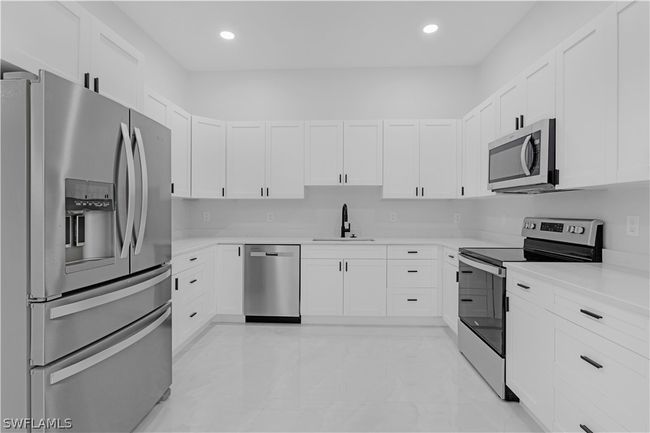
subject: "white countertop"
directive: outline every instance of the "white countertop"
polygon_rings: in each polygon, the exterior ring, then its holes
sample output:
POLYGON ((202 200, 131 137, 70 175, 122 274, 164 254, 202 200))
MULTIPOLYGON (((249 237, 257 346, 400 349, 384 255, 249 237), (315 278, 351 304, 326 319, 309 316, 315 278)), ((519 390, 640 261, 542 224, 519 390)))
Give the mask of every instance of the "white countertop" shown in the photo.
POLYGON ((590 297, 645 316, 650 316, 650 278, 649 273, 627 268, 599 263, 516 262, 510 262, 505 264, 507 269, 521 272, 550 282, 590 297))
POLYGON ((422 245, 430 244, 440 245, 457 250, 459 247, 497 247, 502 245, 496 242, 481 240, 470 238, 373 238, 375 241, 314 241, 312 237, 233 237, 211 236, 200 236, 196 237, 181 237, 172 241, 172 254, 177 255, 219 244, 289 244, 312 245, 422 245))

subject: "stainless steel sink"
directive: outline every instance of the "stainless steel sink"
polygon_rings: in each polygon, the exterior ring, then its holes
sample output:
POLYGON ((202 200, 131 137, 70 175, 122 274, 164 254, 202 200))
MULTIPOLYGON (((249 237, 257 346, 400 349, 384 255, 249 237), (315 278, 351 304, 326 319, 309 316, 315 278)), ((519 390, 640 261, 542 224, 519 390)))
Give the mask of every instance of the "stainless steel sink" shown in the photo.
POLYGON ((345 242, 366 241, 366 242, 370 241, 374 241, 374 239, 370 238, 362 238, 360 237, 352 238, 330 237, 326 238, 314 238, 313 241, 320 242, 318 241, 327 242, 338 242, 340 241, 345 242))

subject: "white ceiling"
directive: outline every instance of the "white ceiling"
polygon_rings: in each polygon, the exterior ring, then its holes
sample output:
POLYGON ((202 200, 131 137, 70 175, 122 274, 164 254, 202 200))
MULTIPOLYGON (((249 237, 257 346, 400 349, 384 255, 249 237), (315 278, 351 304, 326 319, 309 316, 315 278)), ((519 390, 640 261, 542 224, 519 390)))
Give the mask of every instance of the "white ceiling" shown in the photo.
POLYGON ((450 65, 474 65, 481 62, 492 49, 529 10, 534 2, 510 1, 496 2, 484 1, 462 2, 362 2, 350 1, 328 2, 231 2, 139 1, 115 3, 189 71, 375 67, 412 67, 450 65), (441 27, 437 33, 426 35, 421 30, 426 23, 436 23, 441 27), (236 33, 236 40, 226 41, 217 36, 225 28, 236 33))

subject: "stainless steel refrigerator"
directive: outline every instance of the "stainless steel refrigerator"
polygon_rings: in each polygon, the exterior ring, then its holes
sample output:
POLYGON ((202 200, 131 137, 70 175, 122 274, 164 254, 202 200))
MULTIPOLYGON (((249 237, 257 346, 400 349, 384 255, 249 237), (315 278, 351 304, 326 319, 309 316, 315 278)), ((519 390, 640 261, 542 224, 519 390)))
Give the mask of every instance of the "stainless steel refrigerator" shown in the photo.
POLYGON ((132 431, 157 402, 167 396, 171 381, 171 258, 170 129, 99 94, 44 70, 37 76, 22 73, 4 74, 1 82, 1 192, 2 286, 1 290, 2 346, 2 418, 29 418, 24 427, 47 431, 72 425, 67 431, 132 431))

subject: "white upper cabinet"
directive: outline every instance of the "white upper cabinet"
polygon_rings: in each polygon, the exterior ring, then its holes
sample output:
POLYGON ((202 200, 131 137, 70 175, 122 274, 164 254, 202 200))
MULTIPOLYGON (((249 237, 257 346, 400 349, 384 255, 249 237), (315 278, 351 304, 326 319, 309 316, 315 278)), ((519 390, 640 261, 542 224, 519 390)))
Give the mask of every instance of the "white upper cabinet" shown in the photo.
POLYGON ((418 120, 385 120, 383 136, 384 140, 383 148, 384 156, 383 179, 383 198, 414 198, 419 197, 420 181, 420 133, 418 120))
POLYGON ((266 196, 264 190, 266 179, 266 122, 247 122, 228 122, 227 129, 227 198, 262 198, 266 196))
POLYGON ((191 165, 191 189, 192 197, 199 198, 224 198, 226 194, 226 126, 224 122, 202 117, 192 116, 191 165))
POLYGON ((420 183, 420 198, 455 198, 459 196, 458 186, 460 170, 458 166, 461 156, 461 147, 459 142, 460 134, 459 121, 454 119, 442 119, 438 120, 420 120, 419 125, 420 131, 419 135, 420 147, 419 167, 420 183))
POLYGON ((265 195, 270 198, 304 198, 304 143, 305 137, 304 122, 267 122, 266 179, 265 195))
POLYGON ((89 38, 92 16, 81 6, 71 2, 2 2, 2 58, 35 74, 40 69, 46 69, 69 80, 79 83, 83 83, 83 74, 89 71, 90 46, 89 38))
POLYGON ((343 180, 345 184, 354 185, 382 185, 382 121, 344 121, 344 167, 343 180))
POLYGON ((497 122, 497 136, 499 137, 507 135, 513 132, 520 127, 520 119, 524 110, 524 94, 523 83, 519 80, 515 80, 502 88, 496 95, 497 113, 498 111, 497 122))
POLYGON ((628 2, 620 2, 616 4, 614 25, 617 42, 617 65, 618 123, 617 152, 607 160, 616 160, 616 166, 612 174, 618 182, 648 180, 650 175, 649 156, 650 143, 649 122, 650 115, 649 106, 649 79, 650 73, 649 62, 650 42, 649 25, 649 3, 645 1, 628 2))
POLYGON ((607 180, 606 158, 608 146, 612 146, 616 139, 616 44, 613 25, 608 25, 607 20, 615 20, 612 15, 605 12, 576 32, 557 47, 557 122, 556 126, 557 164, 560 171, 560 188, 572 188, 603 184, 607 180))
POLYGON ((343 121, 307 121, 305 127, 305 185, 335 185, 342 184, 343 180, 343 121))
POLYGON ((556 94, 555 90, 556 82, 556 73, 555 50, 542 57, 542 58, 525 70, 521 78, 521 83, 523 100, 522 111, 523 118, 519 126, 523 127, 543 119, 554 118, 556 115, 556 106, 555 102, 556 94))
POLYGON ((480 121, 479 141, 478 146, 479 163, 478 172, 479 174, 477 187, 477 195, 482 196, 495 195, 488 189, 489 167, 489 143, 498 138, 496 128, 497 109, 495 100, 490 99, 482 104, 478 109, 480 121))
POLYGON ((480 117, 478 109, 474 109, 465 116, 462 121, 463 125, 462 172, 461 197, 473 197, 478 196, 478 184, 480 176, 479 170, 480 156, 478 152, 480 139, 480 117))
POLYGON ((172 192, 174 196, 183 197, 191 197, 191 115, 187 112, 176 105, 170 104, 168 108, 167 117, 167 125, 171 131, 171 148, 172 165, 171 169, 172 177, 172 192))
POLYGON ((143 113, 147 116, 161 124, 167 126, 168 122, 168 112, 171 104, 166 98, 149 88, 145 88, 144 102, 143 107, 143 113))
POLYGON ((94 19, 92 24, 90 69, 93 79, 99 78, 99 93, 103 94, 128 107, 141 110, 143 106, 144 58, 142 54, 120 36, 98 20, 94 19))

